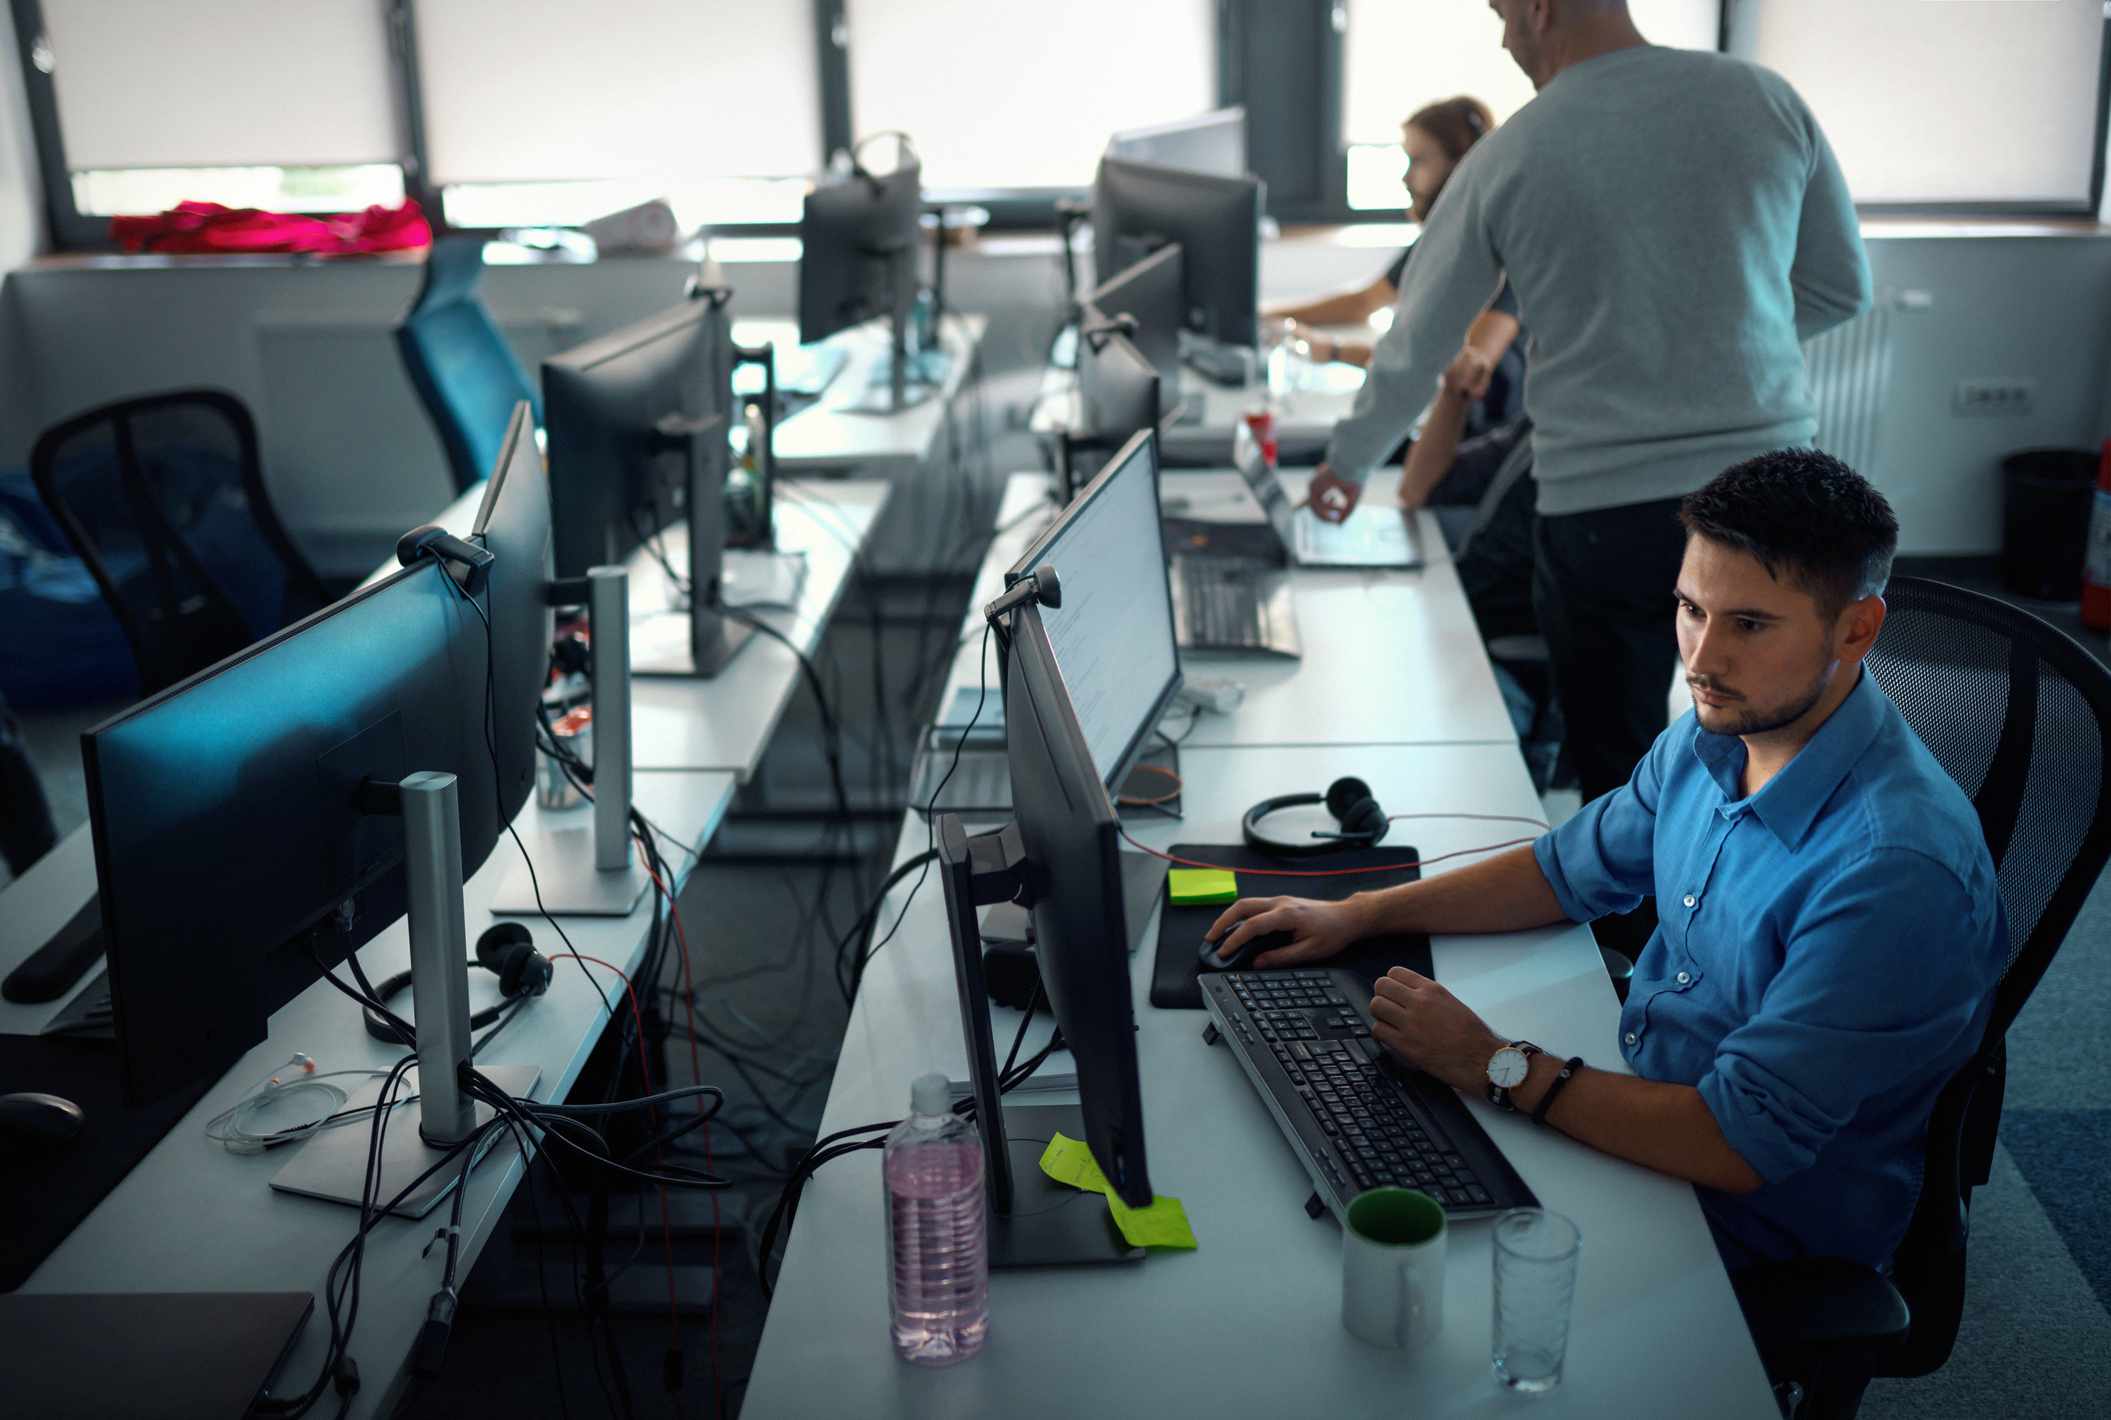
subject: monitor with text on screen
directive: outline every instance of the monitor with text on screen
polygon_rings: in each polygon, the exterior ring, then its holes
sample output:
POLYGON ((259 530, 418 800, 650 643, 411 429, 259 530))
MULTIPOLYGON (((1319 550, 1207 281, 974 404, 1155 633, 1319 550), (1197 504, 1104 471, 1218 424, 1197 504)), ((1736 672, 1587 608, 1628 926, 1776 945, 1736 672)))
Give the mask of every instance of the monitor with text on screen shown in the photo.
POLYGON ((1182 682, 1158 498, 1158 457, 1155 431, 1144 430, 1128 441, 1012 570, 1018 576, 1052 565, 1065 580, 1062 607, 1041 609, 1041 619, 1101 782, 1110 789, 1119 785, 1182 682))

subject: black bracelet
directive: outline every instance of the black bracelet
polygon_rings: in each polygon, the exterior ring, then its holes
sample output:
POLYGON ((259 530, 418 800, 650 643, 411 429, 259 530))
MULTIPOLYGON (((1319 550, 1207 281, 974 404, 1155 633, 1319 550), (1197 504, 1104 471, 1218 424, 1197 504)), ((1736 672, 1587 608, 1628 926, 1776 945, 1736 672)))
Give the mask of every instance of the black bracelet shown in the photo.
POLYGON ((1556 1097, 1584 1064, 1582 1057, 1573 1057, 1566 1062, 1553 1080, 1532 1112, 1531 1118, 1535 1124, 1546 1125, 1548 1112, 1556 1097))

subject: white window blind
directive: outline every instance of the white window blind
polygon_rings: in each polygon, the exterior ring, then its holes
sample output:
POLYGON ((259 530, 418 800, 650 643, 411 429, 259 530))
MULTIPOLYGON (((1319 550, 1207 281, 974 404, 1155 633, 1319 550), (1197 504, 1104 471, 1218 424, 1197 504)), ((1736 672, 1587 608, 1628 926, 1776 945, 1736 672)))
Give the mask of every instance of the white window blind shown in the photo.
POLYGON ((2097 128, 2098 82, 2105 17, 2101 0, 1765 0, 1737 0, 1731 5, 1730 51, 1774 69, 1795 85, 1827 134, 1856 199, 1861 202, 2079 204, 2089 199, 2097 128))
POLYGON ((1211 0, 1076 0, 1051 5, 991 4, 986 0, 849 0, 852 124, 857 137, 895 128, 911 135, 923 163, 923 182, 932 187, 1082 187, 1090 184, 1101 151, 1112 132, 1184 119, 1216 107, 1216 7, 1211 0))
MULTIPOLYGON (((1534 97, 1533 85, 1502 47, 1503 22, 1483 0, 1346 0, 1344 140, 1350 144, 1398 144, 1401 124, 1411 113, 1431 102, 1462 95, 1481 99, 1501 122, 1534 97)), ((1713 50, 1718 45, 1720 0, 1630 0, 1630 10, 1644 37, 1659 45, 1713 50)))
POLYGON ((792 176, 815 172, 822 163, 814 5, 807 0, 736 4, 721 0, 418 0, 417 41, 431 169, 437 184, 612 178, 671 183, 726 177, 792 176))
POLYGON ((42 9, 68 166, 74 170, 164 167, 323 166, 394 161, 400 154, 383 0, 44 0, 42 9))

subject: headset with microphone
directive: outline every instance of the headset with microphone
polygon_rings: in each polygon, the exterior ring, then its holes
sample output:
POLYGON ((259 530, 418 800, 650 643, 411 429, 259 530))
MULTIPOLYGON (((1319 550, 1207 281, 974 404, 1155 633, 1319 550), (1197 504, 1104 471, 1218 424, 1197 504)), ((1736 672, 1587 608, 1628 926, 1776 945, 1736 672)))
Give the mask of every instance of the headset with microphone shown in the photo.
MULTIPOLYGON (((496 1022, 517 999, 545 994, 554 974, 551 961, 537 950, 526 924, 502 920, 489 927, 478 939, 474 964, 498 976, 502 1001, 471 1015, 471 1030, 477 1030, 496 1022)), ((415 1048, 415 1040, 404 1035, 393 1022, 369 1005, 363 1012, 367 1033, 381 1042, 415 1048)), ((382 1006, 410 985, 413 974, 408 969, 382 980, 374 993, 382 1006)))
POLYGON ((1242 835, 1247 845, 1276 857, 1291 858, 1315 857, 1352 849, 1374 846, 1384 839, 1389 829, 1389 819, 1363 780, 1350 776, 1336 779, 1325 792, 1282 795, 1261 801, 1247 811, 1242 821, 1242 835), (1268 836, 1260 827, 1260 820, 1280 810, 1323 804, 1339 825, 1339 831, 1313 830, 1306 839, 1285 839, 1268 836))

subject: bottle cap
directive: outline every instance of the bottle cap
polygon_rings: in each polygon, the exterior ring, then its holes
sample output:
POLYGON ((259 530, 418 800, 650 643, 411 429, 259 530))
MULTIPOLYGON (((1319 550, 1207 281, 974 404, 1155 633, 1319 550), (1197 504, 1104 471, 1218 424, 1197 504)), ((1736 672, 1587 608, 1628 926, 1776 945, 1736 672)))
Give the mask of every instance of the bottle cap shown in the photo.
POLYGON ((950 1094, 949 1081, 945 1075, 933 1072, 920 1077, 914 1081, 912 1088, 912 1110, 919 1115, 943 1115, 950 1112, 950 1094))

